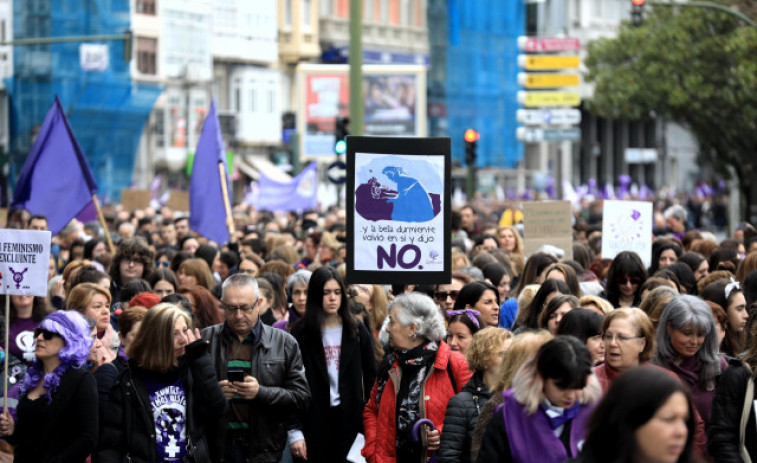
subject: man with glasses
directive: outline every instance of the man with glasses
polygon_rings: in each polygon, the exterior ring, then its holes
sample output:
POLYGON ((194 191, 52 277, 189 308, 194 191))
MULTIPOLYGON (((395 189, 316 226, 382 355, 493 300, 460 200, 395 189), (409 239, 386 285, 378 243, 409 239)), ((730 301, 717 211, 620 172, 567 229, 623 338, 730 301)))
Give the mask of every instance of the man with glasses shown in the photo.
POLYGON ((225 323, 209 327, 202 331, 202 338, 207 341, 220 385, 231 405, 223 426, 209 432, 209 440, 213 461, 219 460, 222 455, 225 462, 279 462, 286 443, 288 428, 292 428, 296 415, 305 411, 311 399, 298 343, 287 333, 259 323, 260 309, 259 289, 255 279, 245 274, 234 274, 223 282, 221 303, 226 317, 225 323))

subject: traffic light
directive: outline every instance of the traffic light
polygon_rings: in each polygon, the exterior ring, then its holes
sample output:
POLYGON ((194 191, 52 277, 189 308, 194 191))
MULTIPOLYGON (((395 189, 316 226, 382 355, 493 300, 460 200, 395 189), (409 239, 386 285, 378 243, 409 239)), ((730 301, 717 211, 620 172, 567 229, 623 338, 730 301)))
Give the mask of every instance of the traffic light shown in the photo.
POLYGON ((480 134, 476 131, 472 129, 467 129, 464 134, 465 144, 465 157, 466 165, 470 166, 474 166, 476 162, 477 154, 476 152, 477 148, 477 141, 480 137, 480 134))
POLYGON ((345 153, 347 148, 346 143, 346 138, 349 134, 349 117, 337 116, 335 123, 335 143, 334 150, 337 155, 341 155, 345 153))
POLYGON ((643 24, 643 15, 644 7, 646 0, 631 0, 632 4, 631 19, 632 25, 637 28, 643 24))

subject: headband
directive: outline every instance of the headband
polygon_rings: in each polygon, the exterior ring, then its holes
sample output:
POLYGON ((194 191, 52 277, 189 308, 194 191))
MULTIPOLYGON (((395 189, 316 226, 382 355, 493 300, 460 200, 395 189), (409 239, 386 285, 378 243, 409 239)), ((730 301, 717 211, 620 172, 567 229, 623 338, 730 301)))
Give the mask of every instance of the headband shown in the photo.
POLYGON ((481 328, 477 317, 481 316, 479 311, 465 308, 467 309, 459 310, 446 311, 446 313, 450 318, 456 315, 466 315, 475 325, 479 329, 481 328))
POLYGON ((725 294, 726 300, 729 298, 733 290, 740 290, 740 283, 732 278, 730 278, 730 282, 725 286, 725 294))

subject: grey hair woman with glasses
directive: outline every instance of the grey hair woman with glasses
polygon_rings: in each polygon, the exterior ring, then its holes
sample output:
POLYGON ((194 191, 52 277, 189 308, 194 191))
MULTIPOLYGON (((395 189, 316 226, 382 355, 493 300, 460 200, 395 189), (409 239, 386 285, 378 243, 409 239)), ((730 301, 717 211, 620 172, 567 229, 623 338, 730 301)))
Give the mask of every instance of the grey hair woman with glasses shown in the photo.
POLYGON ((715 377, 728 367, 726 361, 718 355, 718 342, 714 319, 710 308, 701 298, 688 295, 679 295, 669 302, 662 314, 655 336, 657 344, 655 363, 674 372, 691 390, 694 404, 705 423, 705 428, 709 425, 713 401, 715 394, 715 377))

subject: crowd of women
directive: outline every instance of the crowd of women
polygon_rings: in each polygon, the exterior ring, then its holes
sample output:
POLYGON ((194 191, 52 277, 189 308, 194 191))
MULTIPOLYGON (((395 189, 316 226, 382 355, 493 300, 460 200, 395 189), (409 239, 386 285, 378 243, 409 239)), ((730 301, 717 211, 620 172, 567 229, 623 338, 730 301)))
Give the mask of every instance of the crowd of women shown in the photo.
POLYGON ((521 234, 511 226, 480 224, 452 249, 452 280, 434 285, 346 284, 343 238, 346 229, 338 217, 305 215, 301 218, 262 216, 233 242, 219 247, 189 233, 173 243, 161 233, 142 233, 120 241, 112 257, 97 236, 88 240, 85 255, 61 254, 51 262, 48 297, 10 296, 9 345, 2 347, 10 360, 8 413, 0 415, 1 450, 19 462, 76 461, 212 461, 206 431, 227 413, 231 395, 219 382, 199 330, 227 321, 221 300, 221 284, 234 273, 254 276, 259 286, 260 321, 290 333, 299 346, 312 399, 310 408, 287 425, 289 445, 284 461, 343 462, 363 434, 362 457, 370 463, 435 461, 442 462, 634 462, 751 461, 757 459, 757 415, 753 404, 757 362, 757 323, 753 323, 757 293, 757 256, 750 237, 714 242, 709 235, 691 231, 681 239, 666 235, 655 240, 649 269, 635 252, 625 251, 608 260, 598 253, 597 240, 577 231, 570 260, 544 251, 525 256, 521 234))

